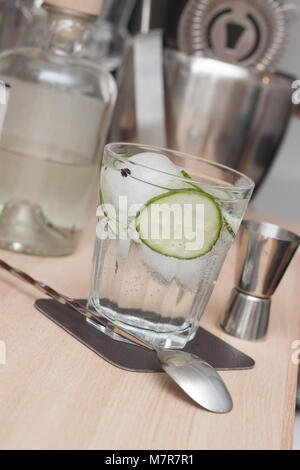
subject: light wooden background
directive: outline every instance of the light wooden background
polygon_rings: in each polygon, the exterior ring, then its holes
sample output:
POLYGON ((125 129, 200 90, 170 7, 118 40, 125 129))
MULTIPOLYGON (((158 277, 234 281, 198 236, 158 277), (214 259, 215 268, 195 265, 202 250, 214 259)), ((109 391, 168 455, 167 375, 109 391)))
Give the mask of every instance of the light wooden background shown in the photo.
MULTIPOLYGON (((228 415, 214 415, 199 408, 164 374, 141 374, 125 372, 108 364, 47 319, 33 308, 33 302, 40 296, 31 287, 19 282, 4 272, 0 272, 0 340, 5 341, 7 349, 7 364, 0 366, 0 449, 7 449, 264 449, 290 449, 292 444, 297 373, 297 366, 292 363, 292 342, 300 338, 300 250, 273 298, 271 321, 268 338, 255 343, 243 342, 223 334, 218 324, 233 284, 234 247, 226 262, 202 322, 204 327, 255 359, 255 370, 222 373, 234 400, 234 410, 228 415)), ((0 251, 0 257, 71 296, 84 298, 87 294, 95 228, 95 222, 90 222, 79 250, 74 256, 56 259, 37 258, 0 251)))

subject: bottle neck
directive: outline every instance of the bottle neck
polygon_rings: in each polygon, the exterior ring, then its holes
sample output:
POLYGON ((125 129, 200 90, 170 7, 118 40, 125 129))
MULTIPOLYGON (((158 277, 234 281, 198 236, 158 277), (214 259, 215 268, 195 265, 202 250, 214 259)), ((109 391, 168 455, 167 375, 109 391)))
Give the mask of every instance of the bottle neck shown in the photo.
POLYGON ((46 9, 48 13, 48 32, 45 45, 47 49, 56 54, 61 55, 79 55, 82 50, 86 32, 91 21, 96 19, 92 16, 82 14, 75 12, 54 7, 47 6, 46 9))

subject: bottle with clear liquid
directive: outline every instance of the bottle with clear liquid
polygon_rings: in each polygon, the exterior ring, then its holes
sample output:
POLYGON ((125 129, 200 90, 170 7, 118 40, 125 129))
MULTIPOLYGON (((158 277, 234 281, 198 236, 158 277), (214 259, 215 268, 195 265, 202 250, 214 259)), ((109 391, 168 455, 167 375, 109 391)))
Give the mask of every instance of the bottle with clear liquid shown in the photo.
POLYGON ((91 195, 95 186, 102 150, 105 142, 116 95, 116 85, 111 75, 81 57, 87 24, 98 16, 101 9, 102 0, 49 0, 46 4, 49 18, 48 35, 44 45, 38 49, 20 48, 0 54, 0 79, 10 85, 10 97, 0 141, 0 247, 26 253, 45 256, 58 256, 70 254, 76 249, 91 201, 91 195))

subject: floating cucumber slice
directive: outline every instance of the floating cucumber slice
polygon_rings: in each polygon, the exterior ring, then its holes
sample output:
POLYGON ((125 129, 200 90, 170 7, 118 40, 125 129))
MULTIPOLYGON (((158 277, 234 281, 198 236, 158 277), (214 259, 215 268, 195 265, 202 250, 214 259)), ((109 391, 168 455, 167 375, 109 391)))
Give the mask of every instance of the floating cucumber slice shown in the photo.
MULTIPOLYGON (((116 160, 113 162, 113 166, 116 168, 118 168, 122 162, 120 160, 116 160)), ((120 155, 120 157, 124 158, 122 159, 128 159, 132 157, 129 155, 120 155)))
POLYGON ((225 215, 223 218, 224 222, 224 226, 232 237, 235 238, 236 234, 230 225, 225 217, 225 215))
POLYGON ((223 217, 224 225, 227 229, 230 234, 235 238, 236 235, 239 229, 241 222, 241 217, 235 216, 228 212, 225 212, 225 216, 223 212, 223 217), (226 225, 227 223, 227 227, 226 225))
MULTIPOLYGON (((236 233, 235 232, 229 223, 226 217, 224 216, 223 215, 224 226, 232 237, 234 238, 236 237, 236 233)), ((208 194, 198 186, 193 183, 189 183, 194 189, 204 194, 208 194)), ((183 177, 187 179, 192 180, 192 177, 184 170, 181 171, 183 177)))
POLYGON ((136 229, 140 236, 142 242, 154 251, 166 256, 187 260, 198 258, 210 252, 219 238, 223 223, 222 220, 222 214, 220 208, 213 198, 207 194, 201 193, 199 190, 189 189, 175 190, 159 196, 149 201, 136 218, 136 229), (184 205, 188 205, 192 216, 189 221, 185 216, 184 205), (202 216, 198 218, 197 205, 202 205, 204 210, 202 216), (175 208, 180 210, 176 212, 175 208))

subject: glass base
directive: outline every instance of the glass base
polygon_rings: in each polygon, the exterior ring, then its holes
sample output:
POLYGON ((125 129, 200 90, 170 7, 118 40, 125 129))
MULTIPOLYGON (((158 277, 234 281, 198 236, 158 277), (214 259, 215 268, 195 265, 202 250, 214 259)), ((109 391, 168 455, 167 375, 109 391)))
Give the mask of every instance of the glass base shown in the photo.
MULTIPOLYGON (((99 315, 99 309, 95 312, 101 320, 101 314, 108 319, 115 325, 132 334, 143 341, 143 340, 157 349, 183 349, 189 341, 193 339, 196 333, 196 328, 189 324, 184 324, 179 328, 175 329, 174 325, 170 325, 162 324, 159 328, 157 324, 132 317, 128 315, 121 320, 119 318, 124 316, 117 313, 106 307, 101 307, 101 313, 99 315)), ((132 342, 129 341, 116 334, 107 328, 103 327, 95 321, 87 319, 88 323, 89 323, 103 333, 106 334, 115 340, 130 343, 132 342)), ((88 308, 92 308, 90 304, 88 308)))
POLYGON ((68 255, 74 252, 78 244, 80 232, 73 232, 66 230, 61 230, 54 227, 46 218, 38 205, 27 201, 11 201, 5 205, 0 215, 0 248, 22 253, 41 256, 59 256, 68 255))

